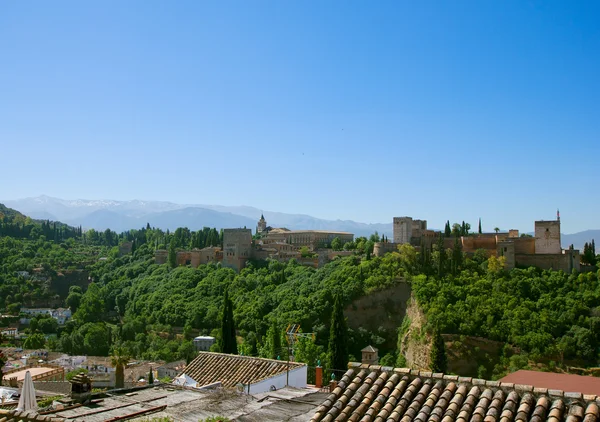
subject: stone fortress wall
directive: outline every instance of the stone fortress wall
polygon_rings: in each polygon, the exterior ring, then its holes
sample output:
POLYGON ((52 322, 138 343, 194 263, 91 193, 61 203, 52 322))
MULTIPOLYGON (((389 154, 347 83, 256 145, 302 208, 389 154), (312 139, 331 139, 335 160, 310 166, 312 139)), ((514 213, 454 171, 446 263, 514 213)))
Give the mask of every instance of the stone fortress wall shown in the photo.
MULTIPOLYGON (((472 254, 479 250, 487 251, 488 256, 504 256, 506 261, 505 268, 510 269, 517 267, 528 267, 532 266, 544 269, 562 270, 568 273, 574 271, 580 271, 580 254, 578 250, 572 249, 563 250, 561 246, 560 219, 557 215, 557 220, 545 221, 535 221, 535 237, 519 237, 519 230, 510 230, 504 233, 485 233, 459 237, 463 251, 468 254, 472 254)), ((436 241, 441 233, 427 230, 427 220, 414 220, 410 217, 393 217, 393 243, 387 243, 379 242, 374 245, 374 256, 381 256, 389 252, 396 251, 400 245, 408 243, 417 248, 423 245, 429 246, 436 241)), ((450 249, 454 247, 456 239, 452 238, 444 238, 444 247, 450 249)))
MULTIPOLYGON (((270 229, 262 215, 257 227, 258 240, 253 240, 251 229, 240 228, 223 230, 223 248, 217 247, 208 247, 201 249, 186 250, 177 252, 176 261, 177 265, 189 265, 193 267, 213 262, 221 262, 223 266, 239 271, 244 268, 249 259, 272 259, 283 263, 295 258, 302 265, 318 268, 338 256, 344 256, 354 253, 350 251, 333 251, 322 247, 331 243, 337 236, 344 243, 353 241, 354 237, 353 233, 317 230, 289 230, 282 228, 270 229), (301 247, 305 247, 312 252, 312 256, 302 256, 301 247)), ((168 250, 156 250, 155 255, 155 263, 164 264, 168 262, 168 250)))

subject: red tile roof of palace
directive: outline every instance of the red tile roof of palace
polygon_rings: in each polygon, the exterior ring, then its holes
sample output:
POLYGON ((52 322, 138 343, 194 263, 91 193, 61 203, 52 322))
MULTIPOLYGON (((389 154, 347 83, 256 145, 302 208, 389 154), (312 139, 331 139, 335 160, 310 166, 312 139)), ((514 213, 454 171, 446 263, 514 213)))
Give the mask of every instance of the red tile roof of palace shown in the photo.
POLYGON ((508 375, 500 380, 502 382, 507 382, 511 383, 533 385, 534 387, 561 390, 568 392, 580 392, 584 394, 589 394, 600 395, 600 378, 589 376, 532 371, 528 370, 519 370, 508 375))

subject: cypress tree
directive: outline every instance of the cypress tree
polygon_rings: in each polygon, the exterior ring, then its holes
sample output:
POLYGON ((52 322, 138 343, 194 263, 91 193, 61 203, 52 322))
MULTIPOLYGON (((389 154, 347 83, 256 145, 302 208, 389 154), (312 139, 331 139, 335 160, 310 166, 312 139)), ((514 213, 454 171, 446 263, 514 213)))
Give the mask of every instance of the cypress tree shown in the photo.
POLYGON ((442 336, 438 329, 436 329, 433 334, 431 350, 430 351, 430 368, 432 372, 437 373, 443 373, 447 372, 447 359, 444 341, 442 336))
POLYGON ((335 297, 331 320, 328 352, 329 368, 332 369, 346 370, 348 363, 348 331, 346 321, 343 312, 343 305, 339 294, 336 294, 335 297))
POLYGON ((452 253, 452 266, 453 274, 456 275, 461 267, 462 267, 463 260, 462 247, 461 242, 460 242, 458 237, 456 237, 455 240, 454 247, 452 253))
POLYGON ((149 371, 148 378, 148 385, 153 385, 154 381, 154 377, 152 368, 151 366, 149 371))
POLYGON ((224 298, 221 331, 220 348, 222 353, 237 354, 238 352, 237 348, 236 335, 233 316, 233 305, 226 289, 224 298))
POLYGON ((175 247, 175 243, 174 239, 172 239, 169 245, 168 260, 169 263, 172 268, 175 268, 177 265, 176 251, 175 247))
POLYGON ((449 220, 447 220, 445 228, 445 237, 450 237, 452 232, 451 233, 451 228, 449 220))
POLYGON ((271 350, 271 354, 270 358, 275 359, 281 354, 282 350, 281 338, 281 334, 276 323, 274 322, 271 328, 270 333, 270 341, 272 349, 271 350))
POLYGON ((438 263, 438 275, 441 279, 445 274, 446 268, 446 254, 444 246, 444 241, 442 235, 440 234, 437 245, 438 247, 439 256, 438 263))
POLYGON ((482 233, 481 218, 479 218, 478 231, 479 234, 483 234, 482 233))

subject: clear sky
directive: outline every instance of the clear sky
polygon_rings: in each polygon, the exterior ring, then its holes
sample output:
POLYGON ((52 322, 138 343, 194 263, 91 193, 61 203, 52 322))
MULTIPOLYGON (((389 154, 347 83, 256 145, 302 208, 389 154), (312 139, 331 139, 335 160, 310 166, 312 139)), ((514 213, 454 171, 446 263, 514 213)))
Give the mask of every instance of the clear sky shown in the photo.
POLYGON ((483 221, 484 231, 499 227, 533 231, 533 219, 552 219, 560 207, 564 233, 599 227, 600 189, 600 1, 290 1, 102 1, 0 1, 0 198, 12 199, 43 194, 70 199, 156 199, 176 202, 255 206, 262 209, 368 222, 390 222, 394 215, 428 219, 431 227, 442 228, 445 220, 483 221))

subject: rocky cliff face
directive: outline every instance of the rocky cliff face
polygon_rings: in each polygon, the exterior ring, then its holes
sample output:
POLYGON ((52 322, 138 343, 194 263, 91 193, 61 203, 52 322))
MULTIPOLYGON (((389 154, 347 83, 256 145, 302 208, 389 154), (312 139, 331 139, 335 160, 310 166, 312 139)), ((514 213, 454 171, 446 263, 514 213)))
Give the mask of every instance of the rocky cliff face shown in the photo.
POLYGON ((417 369, 428 369, 430 362, 429 358, 430 346, 430 337, 425 331, 426 318, 423 312, 418 305, 412 294, 407 303, 406 315, 399 332, 398 344, 400 352, 405 358, 407 367, 417 369))
MULTIPOLYGON (((504 343, 498 342, 483 338, 448 334, 443 334, 448 362, 448 373, 474 377, 487 378, 491 376, 495 365, 499 363, 504 343)), ((406 315, 398 335, 398 347, 405 360, 405 366, 413 369, 430 370, 430 359, 431 335, 426 332, 426 317, 412 295, 407 304, 406 315)), ((519 352, 512 349, 512 353, 519 352)))

